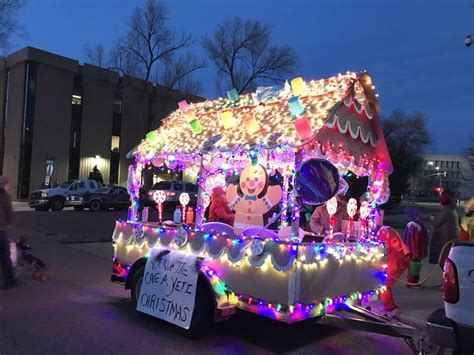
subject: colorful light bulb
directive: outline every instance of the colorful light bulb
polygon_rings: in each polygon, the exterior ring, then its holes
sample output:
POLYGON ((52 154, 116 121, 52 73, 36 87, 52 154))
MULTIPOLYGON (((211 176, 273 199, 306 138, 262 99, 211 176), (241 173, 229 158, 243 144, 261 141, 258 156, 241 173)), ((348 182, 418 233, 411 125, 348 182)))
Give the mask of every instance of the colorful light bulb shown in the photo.
POLYGON ((185 113, 185 112, 189 111, 190 108, 188 102, 185 100, 181 100, 183 101, 178 102, 178 106, 181 111, 185 113))
POLYGON ((222 122, 225 129, 229 129, 230 128, 235 127, 236 123, 234 116, 233 116, 231 111, 225 111, 220 113, 220 117, 222 122))
POLYGON ((303 79, 301 78, 303 77, 298 77, 291 80, 291 85, 294 96, 301 96, 305 88, 305 84, 303 79))
POLYGON ((247 115, 244 119, 244 123, 249 134, 253 134, 259 131, 260 129, 259 123, 253 115, 247 115))
POLYGON ((237 102, 239 99, 239 95, 238 91, 234 88, 230 89, 232 90, 227 91, 227 95, 229 100, 233 103, 237 102))
POLYGON ((304 112, 304 108, 301 104, 298 98, 298 97, 295 96, 288 99, 288 103, 291 115, 294 116, 298 116, 300 115, 304 112))
POLYGON ((294 125, 298 136, 301 141, 305 141, 313 137, 314 134, 309 121, 306 117, 302 116, 304 117, 299 118, 294 121, 294 125))
POLYGON ((193 133, 197 135, 202 133, 203 131, 203 129, 200 123, 197 119, 190 121, 189 124, 193 132, 193 133))
POLYGON ((146 134, 146 139, 151 143, 156 143, 158 140, 158 135, 155 131, 151 131, 146 134))

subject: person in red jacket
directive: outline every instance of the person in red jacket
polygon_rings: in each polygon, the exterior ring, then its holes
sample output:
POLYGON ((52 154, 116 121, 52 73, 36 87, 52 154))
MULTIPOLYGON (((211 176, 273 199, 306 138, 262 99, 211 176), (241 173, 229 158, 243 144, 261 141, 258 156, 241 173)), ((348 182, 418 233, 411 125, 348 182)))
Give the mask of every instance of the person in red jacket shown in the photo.
MULTIPOLYGON (((410 263, 411 263, 407 277, 407 283, 418 283, 421 269, 421 262, 427 255, 427 232, 421 221, 419 209, 408 207, 404 211, 410 220, 406 226, 405 230, 404 241, 409 248, 410 252, 410 263)), ((413 285, 407 285, 407 287, 413 287, 413 285)))
POLYGON ((233 226, 234 222, 234 215, 228 206, 228 202, 225 196, 225 192, 220 186, 213 188, 213 192, 211 196, 211 202, 209 212, 209 222, 222 222, 233 226))
POLYGON ((387 267, 385 271, 387 274, 387 278, 385 283, 386 291, 381 294, 381 298, 385 312, 390 318, 397 314, 397 307, 394 301, 392 291, 392 287, 397 281, 409 265, 409 249, 404 243, 397 231, 391 227, 383 225, 383 212, 377 213, 376 214, 375 222, 378 228, 377 238, 384 243, 386 247, 387 267))

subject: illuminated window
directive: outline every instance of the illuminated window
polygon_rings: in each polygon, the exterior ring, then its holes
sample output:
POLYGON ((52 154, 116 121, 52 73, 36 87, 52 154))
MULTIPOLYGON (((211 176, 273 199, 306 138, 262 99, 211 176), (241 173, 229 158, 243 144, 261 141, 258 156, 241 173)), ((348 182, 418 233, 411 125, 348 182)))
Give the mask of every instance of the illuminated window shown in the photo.
POLYGON ((81 105, 82 103, 82 97, 78 95, 72 95, 72 104, 75 105, 81 105))
POLYGON ((120 144, 120 136, 117 136, 113 135, 111 141, 111 151, 114 152, 119 152, 120 144))

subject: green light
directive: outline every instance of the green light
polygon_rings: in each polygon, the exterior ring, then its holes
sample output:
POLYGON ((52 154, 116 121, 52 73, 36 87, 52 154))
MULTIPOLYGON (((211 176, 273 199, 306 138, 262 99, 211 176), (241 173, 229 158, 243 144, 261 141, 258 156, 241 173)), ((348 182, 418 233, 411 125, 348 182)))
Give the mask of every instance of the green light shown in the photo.
POLYGON ((155 131, 151 131, 146 134, 146 139, 151 143, 156 143, 158 139, 158 136, 156 132, 155 131))

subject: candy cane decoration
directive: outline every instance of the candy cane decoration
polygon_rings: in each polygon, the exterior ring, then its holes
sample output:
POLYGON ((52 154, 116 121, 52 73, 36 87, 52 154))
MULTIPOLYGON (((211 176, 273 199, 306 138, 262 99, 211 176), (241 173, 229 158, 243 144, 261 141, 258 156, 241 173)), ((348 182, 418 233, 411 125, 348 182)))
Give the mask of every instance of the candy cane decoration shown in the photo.
POLYGON ((353 218, 356 213, 357 209, 357 200, 353 198, 350 198, 347 205, 347 211, 349 218, 347 226, 346 236, 346 240, 347 242, 350 240, 350 236, 353 229, 354 222, 354 218, 353 218))
POLYGON ((165 192, 161 190, 158 190, 154 192, 153 197, 154 201, 155 201, 158 213, 159 220, 160 224, 162 222, 163 204, 165 202, 166 198, 166 194, 165 192))

